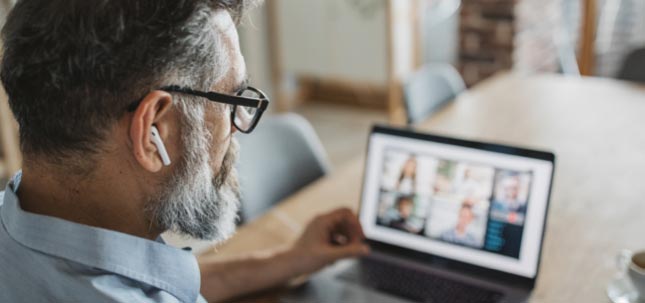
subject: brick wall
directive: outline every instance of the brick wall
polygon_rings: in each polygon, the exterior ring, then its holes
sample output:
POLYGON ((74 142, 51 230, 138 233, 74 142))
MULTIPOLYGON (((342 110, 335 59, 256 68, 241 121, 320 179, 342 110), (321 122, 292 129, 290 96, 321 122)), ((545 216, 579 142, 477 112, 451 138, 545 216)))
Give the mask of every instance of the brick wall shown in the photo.
POLYGON ((515 7, 518 0, 462 0, 460 31, 460 41, 459 68, 467 85, 471 86, 501 70, 511 69, 513 65, 513 48, 515 31, 514 27, 515 19, 515 7))

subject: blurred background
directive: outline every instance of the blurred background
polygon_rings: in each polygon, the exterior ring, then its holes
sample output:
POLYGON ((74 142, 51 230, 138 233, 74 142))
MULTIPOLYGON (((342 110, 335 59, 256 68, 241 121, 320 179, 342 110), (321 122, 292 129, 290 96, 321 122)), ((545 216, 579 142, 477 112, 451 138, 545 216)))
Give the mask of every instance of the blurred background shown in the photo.
MULTIPOLYGON (((497 73, 511 70, 518 73, 561 73, 573 76, 613 77, 639 81, 639 76, 624 68, 627 58, 636 60, 626 66, 643 66, 638 51, 645 46, 645 0, 266 0, 265 4, 251 12, 239 29, 242 48, 253 85, 266 91, 272 98, 269 116, 287 112, 296 112, 312 125, 332 166, 341 165, 363 151, 368 130, 375 122, 402 125, 413 120, 413 108, 404 104, 406 89, 420 69, 430 74, 442 67, 453 66, 465 88, 455 88, 455 92, 474 86, 497 73)), ((17 145, 16 127, 4 98, 0 102, 0 179, 4 179, 20 167, 20 156, 17 145)), ((14 1, 2 0, 0 14, 2 20, 14 1)))
POLYGON ((364 149, 356 146, 364 143, 370 125, 374 122, 388 122, 403 125, 406 121, 403 88, 416 71, 428 64, 449 64, 456 68, 468 88, 497 73, 510 70, 521 73, 561 73, 575 76, 624 77, 623 64, 627 57, 645 46, 645 1, 637 0, 267 0, 265 5, 255 11, 240 29, 242 47, 253 83, 267 90, 272 97, 273 112, 294 111, 303 115, 310 121, 320 137, 333 165, 339 165, 364 149))

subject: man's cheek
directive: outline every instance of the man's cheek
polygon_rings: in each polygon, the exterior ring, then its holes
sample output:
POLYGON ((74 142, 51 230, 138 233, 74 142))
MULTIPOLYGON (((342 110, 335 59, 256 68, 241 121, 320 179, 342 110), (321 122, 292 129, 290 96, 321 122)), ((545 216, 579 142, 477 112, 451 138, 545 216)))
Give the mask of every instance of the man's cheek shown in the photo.
POLYGON ((229 108, 230 107, 225 107, 223 111, 222 112, 222 116, 220 121, 223 121, 221 127, 223 130, 223 135, 227 137, 229 137, 232 133, 233 127, 234 129, 233 122, 231 119, 231 112, 229 108))
POLYGON ((209 156, 209 162, 210 166, 216 174, 220 171, 224 158, 225 154, 229 147, 228 143, 225 144, 223 143, 218 146, 213 146, 210 151, 209 156))

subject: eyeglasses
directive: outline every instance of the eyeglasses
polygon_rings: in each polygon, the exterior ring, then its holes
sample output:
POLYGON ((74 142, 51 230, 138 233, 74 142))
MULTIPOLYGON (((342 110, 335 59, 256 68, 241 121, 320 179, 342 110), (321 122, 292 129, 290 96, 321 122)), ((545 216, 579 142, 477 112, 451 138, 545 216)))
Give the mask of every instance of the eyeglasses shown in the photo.
MULTIPOLYGON (((179 93, 191 95, 205 98, 211 101, 231 105, 231 119, 235 127, 243 133, 247 134, 252 132, 257 125, 262 115, 267 108, 270 102, 269 98, 260 90, 249 86, 237 92, 236 95, 231 95, 214 92, 204 92, 178 86, 167 86, 159 89, 163 91, 179 93)), ((135 111, 140 102, 139 101, 132 104, 128 107, 128 111, 135 111)))

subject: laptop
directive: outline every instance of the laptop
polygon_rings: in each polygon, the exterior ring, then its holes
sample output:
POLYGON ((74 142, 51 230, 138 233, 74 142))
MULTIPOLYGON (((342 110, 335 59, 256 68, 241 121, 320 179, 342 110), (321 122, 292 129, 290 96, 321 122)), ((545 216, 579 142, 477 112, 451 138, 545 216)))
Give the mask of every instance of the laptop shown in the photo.
POLYGON ((369 139, 359 217, 372 251, 370 255, 357 260, 341 261, 312 277, 309 282, 291 291, 281 299, 285 302, 525 302, 534 287, 538 276, 543 240, 554 170, 555 157, 553 153, 496 144, 457 139, 376 125, 372 130, 369 139))

